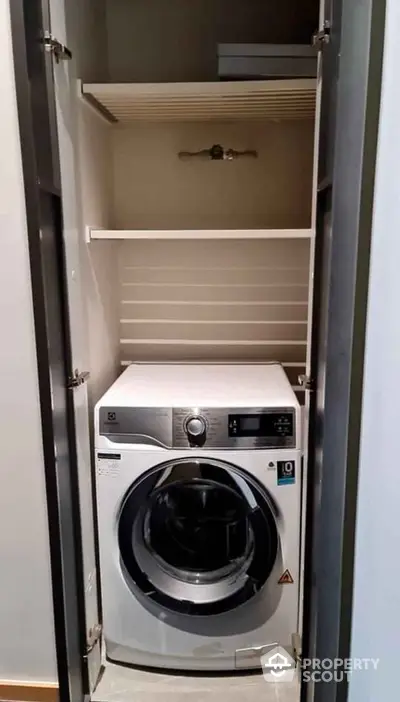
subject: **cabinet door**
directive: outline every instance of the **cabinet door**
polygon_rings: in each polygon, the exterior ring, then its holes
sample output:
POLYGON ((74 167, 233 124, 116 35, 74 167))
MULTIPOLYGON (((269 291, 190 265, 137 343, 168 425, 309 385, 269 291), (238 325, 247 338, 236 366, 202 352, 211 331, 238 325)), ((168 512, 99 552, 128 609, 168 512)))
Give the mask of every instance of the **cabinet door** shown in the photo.
MULTIPOLYGON (((70 348, 72 359, 72 368, 79 374, 86 371, 88 362, 84 293, 81 271, 81 263, 84 245, 81 223, 76 159, 77 137, 77 88, 74 55, 71 60, 53 60, 53 68, 61 179, 66 280, 70 325, 70 348)), ((85 605, 86 653, 87 658, 88 692, 92 691, 97 681, 101 663, 101 646, 98 592, 98 580, 96 564, 96 550, 89 427, 88 391, 86 381, 72 388, 76 437, 81 538, 82 546, 82 571, 85 605)), ((51 34, 60 42, 68 46, 65 0, 49 0, 51 34)))
MULTIPOLYGON (((82 370, 84 361, 83 324, 81 317, 81 292, 79 286, 79 254, 72 185, 76 179, 73 171, 71 117, 68 110, 69 90, 66 80, 68 73, 63 62, 56 64, 52 50, 49 0, 14 0, 10 4, 12 23, 14 58, 25 190, 38 367, 51 558, 55 630, 60 700, 81 699, 92 687, 100 666, 100 654, 93 642, 98 629, 97 599, 94 560, 94 545, 86 387, 74 388, 71 382, 75 368, 82 370), (54 81, 62 106, 56 106, 54 81), (60 159, 63 173, 60 178, 60 159)), ((55 2, 53 8, 54 28, 63 42, 63 7, 55 2)))
MULTIPOLYGON (((317 425, 319 415, 323 422, 325 403, 325 380, 327 349, 327 335, 329 296, 329 285, 331 269, 331 239, 332 235, 331 214, 334 124, 336 120, 336 88, 338 76, 337 64, 339 55, 341 22, 340 2, 333 0, 323 0, 321 4, 319 32, 328 32, 325 42, 320 45, 319 57, 315 160, 314 164, 313 223, 316 233, 311 252, 310 279, 309 331, 306 375, 310 380, 310 388, 306 393, 305 408, 308 434, 305 438, 305 464, 307 468, 303 496, 306 509, 303 513, 304 574, 303 581, 304 594, 302 652, 304 657, 317 658, 317 632, 319 628, 319 586, 315 572, 318 567, 319 531, 321 527, 321 475, 323 458, 320 443, 323 427, 317 425)), ((312 681, 302 692, 302 702, 311 702, 319 691, 312 681)))
MULTIPOLYGON (((357 481, 368 279, 369 254, 383 51, 385 8, 381 0, 367 0, 359 4, 351 0, 325 0, 322 19, 330 24, 330 36, 322 51, 322 76, 319 153, 317 177, 316 243, 310 368, 313 388, 309 396, 310 424, 308 472, 307 543, 304 587, 306 592, 304 615, 303 657, 314 659, 345 659, 350 657, 355 519, 357 499, 357 481)), ((347 699, 347 679, 309 685, 302 690, 302 701, 338 702, 347 699)))
MULTIPOLYGON (((303 640, 303 611, 305 592, 309 586, 305 569, 306 551, 306 534, 309 541, 309 530, 306 525, 308 496, 311 488, 310 483, 312 477, 309 471, 310 458, 309 451, 310 414, 313 409, 312 380, 315 369, 314 355, 316 346, 315 339, 318 335, 317 324, 319 324, 321 305, 319 287, 321 269, 320 252, 318 244, 321 238, 319 234, 317 239, 317 220, 319 208, 319 186, 321 178, 325 179, 327 164, 331 159, 331 154, 327 153, 329 142, 327 136, 331 128, 332 115, 334 115, 335 80, 333 66, 338 53, 337 48, 328 42, 322 42, 318 56, 316 106, 314 142, 314 162, 312 204, 312 228, 315 233, 310 243, 309 286, 306 363, 305 370, 305 392, 303 416, 303 461, 301 555, 301 570, 304 576, 300 579, 299 634, 303 640)), ((332 0, 321 0, 318 32, 323 34, 326 30, 328 37, 332 21, 332 0)))

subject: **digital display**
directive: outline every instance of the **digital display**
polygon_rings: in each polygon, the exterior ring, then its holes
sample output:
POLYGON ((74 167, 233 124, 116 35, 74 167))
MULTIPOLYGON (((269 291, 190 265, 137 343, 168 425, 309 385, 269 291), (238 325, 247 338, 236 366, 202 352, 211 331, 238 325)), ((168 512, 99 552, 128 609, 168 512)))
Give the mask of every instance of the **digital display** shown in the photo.
POLYGON ((294 419, 293 412, 289 411, 273 412, 261 412, 257 414, 233 414, 229 415, 228 426, 229 437, 256 437, 276 439, 280 438, 283 439, 294 436, 294 419))
POLYGON ((253 417, 241 417, 239 421, 239 427, 241 431, 247 432, 258 431, 260 428, 260 417, 253 417))

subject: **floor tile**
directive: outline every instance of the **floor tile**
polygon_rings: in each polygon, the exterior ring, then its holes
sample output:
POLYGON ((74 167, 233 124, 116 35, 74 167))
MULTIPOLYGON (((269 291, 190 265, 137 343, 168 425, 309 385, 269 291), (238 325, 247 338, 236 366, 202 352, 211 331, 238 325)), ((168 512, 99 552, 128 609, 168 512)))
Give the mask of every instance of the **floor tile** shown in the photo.
MULTIPOLYGON (((278 685, 265 682, 261 674, 229 675, 176 675, 145 671, 106 663, 103 675, 92 698, 93 702, 151 702, 279 702, 278 691, 278 685)), ((293 697, 293 702, 298 701, 293 697)))
POLYGON ((300 685, 297 677, 291 682, 284 682, 276 684, 277 692, 277 698, 278 702, 299 702, 300 698, 300 685))

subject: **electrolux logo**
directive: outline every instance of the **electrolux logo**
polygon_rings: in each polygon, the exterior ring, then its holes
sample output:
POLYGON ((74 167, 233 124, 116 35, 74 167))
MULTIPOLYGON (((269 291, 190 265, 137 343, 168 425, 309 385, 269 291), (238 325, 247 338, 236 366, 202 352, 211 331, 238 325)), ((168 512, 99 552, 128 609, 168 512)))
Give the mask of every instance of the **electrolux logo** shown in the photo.
POLYGON ((108 421, 116 421, 116 413, 117 412, 111 411, 107 413, 107 417, 108 421))

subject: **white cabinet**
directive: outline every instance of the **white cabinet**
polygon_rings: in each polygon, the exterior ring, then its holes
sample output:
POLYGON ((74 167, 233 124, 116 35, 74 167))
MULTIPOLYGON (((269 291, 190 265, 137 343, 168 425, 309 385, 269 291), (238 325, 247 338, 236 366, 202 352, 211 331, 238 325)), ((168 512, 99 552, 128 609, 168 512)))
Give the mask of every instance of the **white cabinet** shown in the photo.
MULTIPOLYGON (((90 359, 94 369, 94 400, 110 377, 116 348, 118 365, 139 361, 262 361, 276 359, 283 362, 296 388, 298 375, 305 372, 309 339, 309 306, 314 233, 315 133, 318 80, 312 79, 218 81, 218 42, 311 43, 312 32, 318 27, 318 2, 284 0, 277 9, 259 0, 189 4, 179 0, 168 3, 119 0, 107 4, 98 31, 108 39, 103 45, 107 66, 94 74, 85 58, 78 67, 75 98, 78 126, 76 182, 81 206, 81 239, 87 242, 83 251, 90 359), (257 158, 244 156, 236 159, 179 158, 179 153, 203 151, 219 144, 226 150, 257 152, 257 158)), ((99 53, 99 42, 93 38, 94 57, 99 53)))
MULTIPOLYGON (((106 113, 111 121, 111 197, 107 228, 109 238, 124 238, 123 230, 127 231, 126 238, 227 238, 232 230, 234 238, 311 237, 311 228, 313 152, 316 81, 310 80, 221 82, 168 84, 82 84, 82 94, 106 113), (213 158, 204 153, 216 144, 239 155, 236 159, 213 158), (200 154, 181 159, 181 154, 200 154)), ((95 222, 86 221, 91 238, 105 237, 95 222)))

